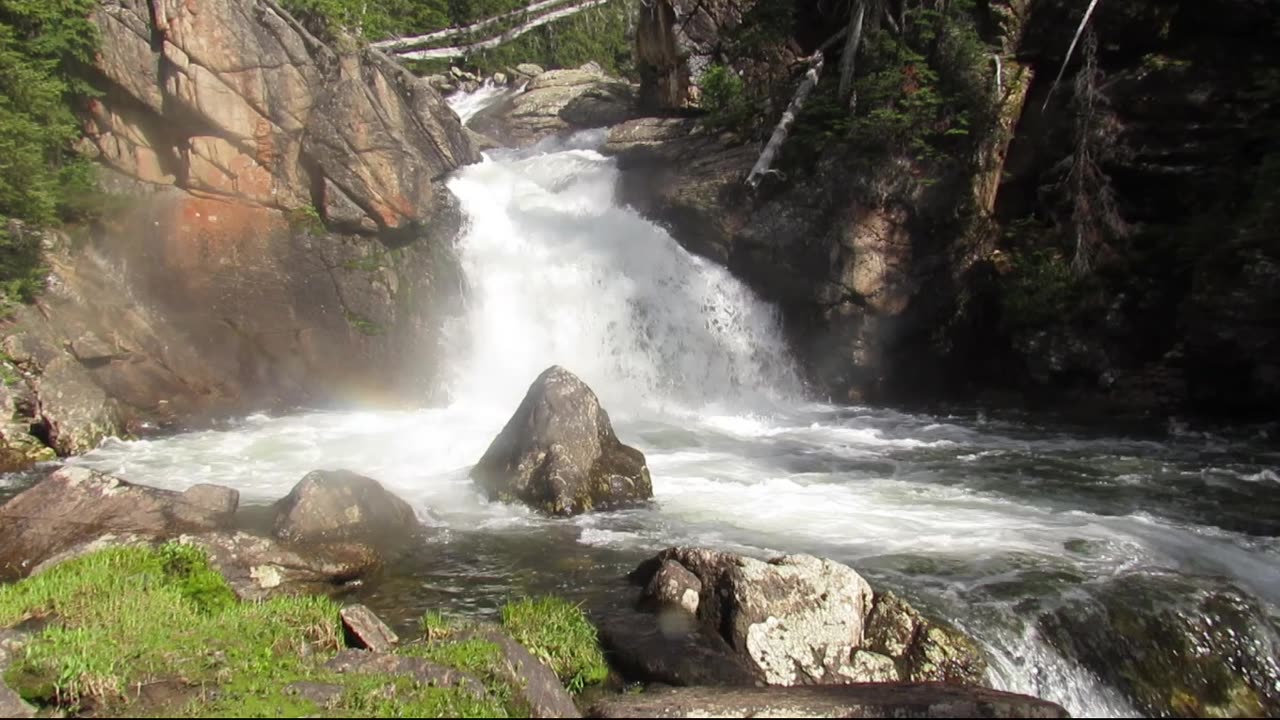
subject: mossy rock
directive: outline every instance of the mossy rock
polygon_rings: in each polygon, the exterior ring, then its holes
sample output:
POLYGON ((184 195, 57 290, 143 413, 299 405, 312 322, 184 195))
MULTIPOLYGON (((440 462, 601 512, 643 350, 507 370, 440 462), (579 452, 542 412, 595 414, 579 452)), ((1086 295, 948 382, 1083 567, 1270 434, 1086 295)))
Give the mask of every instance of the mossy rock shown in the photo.
POLYGON ((1039 628, 1057 648, 1123 691, 1143 714, 1206 717, 1252 717, 1280 715, 1280 629, 1262 608, 1244 592, 1230 586, 1204 587, 1184 578, 1133 574, 1088 587, 1088 597, 1070 603, 1040 617, 1039 628))

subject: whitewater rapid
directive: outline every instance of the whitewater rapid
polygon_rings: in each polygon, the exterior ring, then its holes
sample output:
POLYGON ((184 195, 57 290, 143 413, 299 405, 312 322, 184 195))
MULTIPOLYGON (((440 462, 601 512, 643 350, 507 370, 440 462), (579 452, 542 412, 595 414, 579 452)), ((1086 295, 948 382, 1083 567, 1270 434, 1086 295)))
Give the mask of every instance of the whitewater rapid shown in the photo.
MULTIPOLYGON (((1039 640, 1023 601, 1059 598, 1076 580, 1040 581, 1047 570, 1067 578, 1098 579, 1140 569, 1229 578, 1269 604, 1280 603, 1280 545, 1249 523, 1280 528, 1278 516, 1248 501, 1260 491, 1275 492, 1280 457, 1216 438, 1166 442, 1061 432, 1025 423, 905 414, 863 407, 836 407, 808 401, 783 339, 776 312, 722 269, 683 250, 666 232, 614 201, 617 167, 597 150, 604 137, 598 131, 520 151, 498 151, 459 171, 448 183, 469 220, 457 247, 465 281, 464 311, 446 326, 450 355, 444 359, 447 406, 415 411, 312 412, 280 417, 253 416, 228 429, 131 442, 113 440, 74 461, 141 483, 178 489, 209 481, 239 489, 244 503, 275 501, 311 469, 346 468, 375 478, 412 503, 443 548, 465 536, 509 538, 546 556, 583 557, 589 579, 591 562, 626 564, 673 543, 706 545, 755 554, 805 552, 838 559, 976 636, 992 656, 991 684, 1059 701, 1075 715, 1127 716, 1135 711, 1114 691, 1039 640), (514 410, 533 378, 553 363, 580 375, 600 396, 622 440, 646 453, 656 496, 650 507, 555 521, 516 506, 485 502, 466 475, 514 410)), ((523 582, 528 570, 508 557, 480 570, 453 571, 457 603, 469 592, 503 593, 523 582)), ((417 607, 416 595, 437 591, 424 582, 387 601, 417 607)))

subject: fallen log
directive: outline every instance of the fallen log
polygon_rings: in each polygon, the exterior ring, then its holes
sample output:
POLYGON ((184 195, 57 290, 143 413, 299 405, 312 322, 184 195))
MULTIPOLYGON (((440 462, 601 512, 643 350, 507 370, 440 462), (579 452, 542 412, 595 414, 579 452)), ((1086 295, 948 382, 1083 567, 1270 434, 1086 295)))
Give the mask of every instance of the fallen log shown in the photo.
POLYGON ((770 172, 770 168, 782 144, 789 134, 791 127, 808 96, 818 81, 824 62, 823 50, 819 50, 809 57, 810 66, 763 151, 747 177, 746 184, 754 189, 758 187, 764 176, 770 172))

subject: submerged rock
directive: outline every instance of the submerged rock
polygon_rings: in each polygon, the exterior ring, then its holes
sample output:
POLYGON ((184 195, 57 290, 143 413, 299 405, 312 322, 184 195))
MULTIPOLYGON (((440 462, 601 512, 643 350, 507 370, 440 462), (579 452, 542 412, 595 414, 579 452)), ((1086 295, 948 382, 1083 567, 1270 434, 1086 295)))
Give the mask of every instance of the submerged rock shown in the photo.
POLYGON ((106 535, 116 535, 155 541, 173 538, 185 533, 197 533, 229 527, 238 504, 238 492, 229 488, 210 485, 197 485, 182 493, 136 485, 87 468, 68 466, 55 471, 47 478, 0 507, 0 577, 14 577, 26 575, 42 562, 106 535))
POLYGON ((639 502, 652 497, 651 478, 642 452, 620 443, 603 408, 590 388, 573 374, 559 366, 551 366, 534 381, 518 409, 486 451, 470 475, 494 499, 523 502, 548 514, 566 516, 639 502))
POLYGON ((1232 587, 1205 588, 1176 577, 1133 574, 1084 588, 1088 595, 1040 617, 1040 630, 1056 648, 1125 693, 1144 715, 1189 717, 1272 717, 1280 714, 1280 628, 1256 602, 1232 587))
MULTIPOLYGON (((639 658, 635 655, 663 655, 662 648, 691 642, 727 648, 761 681, 781 686, 899 681, 934 681, 969 684, 981 683, 986 664, 976 645, 961 633, 925 617, 891 593, 876 594, 859 574, 845 565, 806 555, 790 555, 766 561, 717 551, 692 548, 671 548, 640 565, 631 575, 632 581, 644 587, 638 607, 658 610, 668 628, 676 624, 669 616, 683 612, 689 619, 687 631, 669 631, 664 642, 644 642, 629 648, 626 634, 610 627, 609 636, 642 679, 655 679, 647 669, 661 669, 664 683, 687 684, 680 675, 697 677, 697 673, 669 671, 666 661, 639 658)), ((731 678, 727 684, 747 684, 740 678, 731 678)))
POLYGON ((623 695, 596 702, 587 713, 590 717, 613 718, 653 717, 666 718, 728 717, 907 718, 1066 718, 1070 715, 1059 705, 1030 697, 986 689, 932 684, 886 684, 836 687, 749 688, 669 688, 637 694, 623 695))
POLYGON ((282 499, 275 504, 274 534, 280 539, 292 542, 362 542, 382 548, 396 545, 411 537, 419 526, 413 508, 400 498, 386 490, 378 481, 344 470, 332 471, 316 471, 309 473, 282 499))

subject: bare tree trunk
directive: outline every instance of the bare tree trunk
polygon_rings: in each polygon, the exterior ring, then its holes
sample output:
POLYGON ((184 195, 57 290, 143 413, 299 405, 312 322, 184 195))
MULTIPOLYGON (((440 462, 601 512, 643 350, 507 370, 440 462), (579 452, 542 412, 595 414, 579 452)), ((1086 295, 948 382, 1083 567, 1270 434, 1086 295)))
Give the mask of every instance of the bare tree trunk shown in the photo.
POLYGON ((547 8, 566 3, 572 0, 541 0, 532 4, 464 26, 449 28, 418 36, 384 40, 372 43, 372 47, 393 53, 418 48, 445 39, 457 36, 470 34, 495 24, 524 14, 535 13, 547 8))
POLYGON ((1098 4, 1100 0, 1091 0, 1082 19, 1078 26, 1074 37, 1061 66, 1059 72, 1046 97, 1042 110, 1047 108, 1049 101, 1060 82, 1087 24, 1098 4))
POLYGON ((847 39, 840 61, 840 77, 838 89, 838 96, 841 103, 851 107, 853 94, 852 82, 854 73, 856 56, 861 43, 864 19, 868 0, 852 0, 850 23, 847 39))
POLYGON ((821 50, 812 55, 810 60, 811 66, 807 72, 760 156, 747 177, 746 182, 753 189, 758 187, 764 176, 770 172, 770 168, 782 144, 788 136, 790 129, 809 94, 818 81, 824 62, 823 54, 821 50))
POLYGON ((403 59, 425 59, 458 57, 478 51, 497 47, 543 25, 607 3, 612 0, 589 0, 547 13, 523 24, 512 28, 495 37, 482 41, 452 47, 405 51, 391 51, 403 59))

